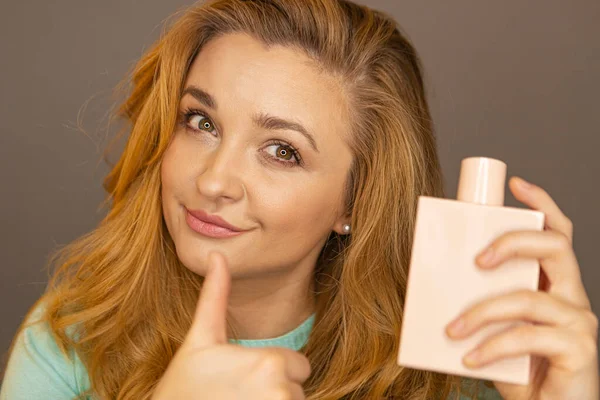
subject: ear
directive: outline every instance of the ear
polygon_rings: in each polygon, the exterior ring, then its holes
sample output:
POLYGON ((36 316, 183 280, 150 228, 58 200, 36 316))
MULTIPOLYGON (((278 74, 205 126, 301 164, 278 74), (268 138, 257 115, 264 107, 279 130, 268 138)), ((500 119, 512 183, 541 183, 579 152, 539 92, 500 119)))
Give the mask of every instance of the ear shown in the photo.
POLYGON ((344 231, 343 227, 347 224, 351 226, 351 230, 352 229, 351 220, 351 216, 349 215, 345 215, 338 218, 335 222, 332 230, 341 235, 346 235, 350 233, 344 231))

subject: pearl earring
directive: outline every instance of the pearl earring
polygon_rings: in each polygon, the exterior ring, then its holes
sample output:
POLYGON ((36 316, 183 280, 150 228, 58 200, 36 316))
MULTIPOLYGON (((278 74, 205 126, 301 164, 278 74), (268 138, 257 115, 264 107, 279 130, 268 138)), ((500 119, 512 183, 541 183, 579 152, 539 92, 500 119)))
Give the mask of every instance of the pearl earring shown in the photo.
POLYGON ((349 233, 351 229, 350 225, 349 224, 345 224, 344 223, 343 228, 344 233, 349 233))

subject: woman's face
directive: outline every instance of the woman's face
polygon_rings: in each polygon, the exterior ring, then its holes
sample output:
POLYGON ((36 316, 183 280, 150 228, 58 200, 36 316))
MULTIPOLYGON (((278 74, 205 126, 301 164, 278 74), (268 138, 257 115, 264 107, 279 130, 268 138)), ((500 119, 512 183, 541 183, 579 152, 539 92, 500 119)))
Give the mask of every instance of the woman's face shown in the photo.
POLYGON ((233 279, 257 278, 270 275, 310 273, 321 249, 332 230, 342 233, 342 225, 349 221, 343 210, 344 185, 352 159, 346 140, 347 119, 341 87, 332 77, 320 73, 302 53, 283 46, 266 50, 261 43, 245 35, 231 34, 213 40, 206 45, 192 63, 180 103, 180 119, 162 163, 162 204, 165 221, 181 262, 193 272, 204 275, 207 256, 214 249, 226 255, 233 279), (193 230, 200 223, 188 215, 188 210, 200 210, 210 215, 216 215, 243 231, 235 236, 216 238, 193 230))

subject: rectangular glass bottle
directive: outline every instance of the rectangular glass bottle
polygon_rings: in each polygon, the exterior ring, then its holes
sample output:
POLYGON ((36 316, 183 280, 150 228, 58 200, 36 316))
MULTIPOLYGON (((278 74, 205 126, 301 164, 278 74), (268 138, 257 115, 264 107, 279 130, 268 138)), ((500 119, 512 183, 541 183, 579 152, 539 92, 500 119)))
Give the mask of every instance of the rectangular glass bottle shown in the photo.
POLYGON ((504 207, 504 188, 506 176, 506 164, 498 160, 482 157, 472 157, 462 160, 457 200, 421 196, 418 201, 416 224, 410 263, 399 350, 397 362, 401 366, 475 378, 521 384, 529 383, 530 355, 497 361, 487 366, 469 370, 462 362, 463 357, 487 337, 515 325, 530 322, 518 321, 494 323, 483 328, 468 338, 460 340, 451 339, 446 336, 445 329, 447 324, 469 307, 484 299, 520 289, 537 290, 539 279, 539 262, 534 259, 512 259, 491 270, 483 270, 475 265, 475 257, 496 238, 506 232, 516 230, 542 230, 544 225, 544 214, 538 211, 512 207, 504 207))

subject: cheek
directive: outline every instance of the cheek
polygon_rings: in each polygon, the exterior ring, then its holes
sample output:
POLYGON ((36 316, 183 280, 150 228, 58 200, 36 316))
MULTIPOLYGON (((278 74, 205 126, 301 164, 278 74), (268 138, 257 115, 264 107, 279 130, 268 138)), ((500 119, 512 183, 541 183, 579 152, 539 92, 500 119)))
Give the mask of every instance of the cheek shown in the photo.
POLYGON ((308 238, 322 235, 332 226, 337 204, 332 200, 339 194, 330 192, 331 188, 325 190, 311 182, 310 185, 289 184, 285 185, 285 189, 276 190, 272 188, 262 191, 260 200, 261 210, 261 215, 266 231, 275 235, 286 235, 289 239, 290 234, 299 238, 304 237, 308 238))
POLYGON ((190 180, 193 173, 193 165, 188 151, 186 151, 186 147, 179 135, 176 135, 170 145, 164 153, 161 168, 161 175, 162 191, 165 196, 164 200, 168 201, 170 197, 178 197, 185 182, 190 180))
POLYGON ((173 187, 176 186, 177 175, 173 173, 176 169, 173 163, 172 158, 166 153, 161 166, 161 189, 163 209, 164 208, 169 205, 172 200, 173 192, 173 187))
POLYGON ((186 161, 186 155, 178 145, 178 141, 175 138, 163 155, 161 167, 161 197, 163 213, 167 226, 173 235, 172 228, 177 222, 173 220, 178 217, 178 203, 182 201, 184 192, 182 189, 187 176, 190 174, 189 167, 190 163, 186 161))

